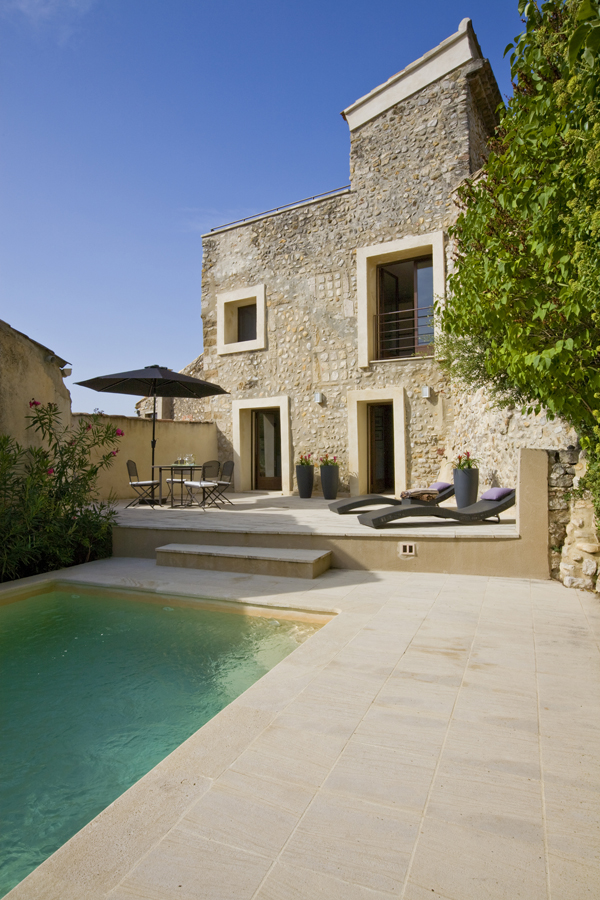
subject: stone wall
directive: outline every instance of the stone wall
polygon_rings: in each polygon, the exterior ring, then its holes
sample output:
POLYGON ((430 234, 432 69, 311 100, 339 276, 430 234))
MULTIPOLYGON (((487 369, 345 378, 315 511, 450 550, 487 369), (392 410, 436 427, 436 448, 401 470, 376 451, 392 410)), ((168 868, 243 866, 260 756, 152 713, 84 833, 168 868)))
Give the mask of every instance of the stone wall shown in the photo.
POLYGON ((468 450, 479 461, 481 489, 498 486, 515 486, 518 462, 518 452, 521 447, 569 452, 566 448, 575 446, 579 443, 575 431, 560 420, 550 420, 544 412, 537 415, 524 416, 515 408, 499 409, 494 405, 484 388, 470 394, 454 386, 451 392, 451 400, 454 418, 447 436, 444 475, 451 476, 451 461, 468 450))
MULTIPOLYGON (((397 105, 351 133, 351 191, 204 237, 202 304, 204 331, 203 377, 224 386, 235 400, 288 394, 291 401, 293 455, 328 452, 340 457, 342 485, 348 485, 348 430, 346 400, 347 391, 402 385, 406 392, 408 473, 410 483, 423 483, 436 478, 453 417, 451 389, 433 359, 427 357, 373 364, 367 371, 357 368, 357 311, 356 248, 415 234, 447 229, 456 216, 452 191, 471 171, 469 107, 474 105, 469 66, 464 66, 397 105), (216 352, 216 295, 248 285, 266 284, 268 342, 266 350, 218 356, 216 352), (314 391, 321 391, 326 399, 322 406, 313 402, 314 391), (420 397, 424 384, 433 388, 430 399, 420 397)), ((231 444, 231 399, 220 397, 205 400, 202 415, 218 424, 222 451, 229 456, 231 444)), ((174 415, 182 415, 183 405, 177 400, 174 415)), ((478 144, 474 152, 478 165, 481 152, 478 144)), ((481 116, 474 128, 479 136, 481 116)))

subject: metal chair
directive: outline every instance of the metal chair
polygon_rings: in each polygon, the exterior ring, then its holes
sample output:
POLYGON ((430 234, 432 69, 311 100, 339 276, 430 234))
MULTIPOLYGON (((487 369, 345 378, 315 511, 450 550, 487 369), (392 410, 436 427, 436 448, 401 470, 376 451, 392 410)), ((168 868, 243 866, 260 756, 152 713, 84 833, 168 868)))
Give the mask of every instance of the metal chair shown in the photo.
POLYGON ((205 462, 202 467, 201 477, 201 481, 218 481, 220 470, 220 462, 217 460, 210 460, 212 461, 205 462))
POLYGON ((220 503, 226 502, 233 506, 232 501, 224 494, 231 485, 234 468, 234 462, 230 460, 223 463, 220 479, 216 482, 218 487, 210 498, 210 505, 217 505, 220 503))
POLYGON ((157 503, 154 497, 154 489, 159 486, 159 480, 147 481, 141 481, 139 478, 136 463, 131 460, 127 460, 127 467, 130 485, 138 495, 125 507, 126 509, 142 501, 149 501, 153 509, 157 503))

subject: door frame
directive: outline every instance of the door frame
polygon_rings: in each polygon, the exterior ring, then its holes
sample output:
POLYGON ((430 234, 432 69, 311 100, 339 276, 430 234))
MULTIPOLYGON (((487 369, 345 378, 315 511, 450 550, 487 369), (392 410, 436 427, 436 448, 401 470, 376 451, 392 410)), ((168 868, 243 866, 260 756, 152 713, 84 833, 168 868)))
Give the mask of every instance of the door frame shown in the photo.
POLYGON ((380 389, 372 389, 347 392, 348 412, 348 436, 349 480, 351 497, 368 494, 369 477, 368 438, 368 405, 392 401, 393 407, 394 441, 395 497, 399 498, 401 494, 407 487, 405 402, 404 387, 393 386, 380 389))
POLYGON ((253 491, 253 455, 252 410, 268 408, 280 408, 282 495, 289 495, 293 494, 293 481, 291 453, 290 399, 288 395, 278 395, 271 397, 252 398, 232 401, 232 437, 234 466, 234 485, 236 491, 253 491))

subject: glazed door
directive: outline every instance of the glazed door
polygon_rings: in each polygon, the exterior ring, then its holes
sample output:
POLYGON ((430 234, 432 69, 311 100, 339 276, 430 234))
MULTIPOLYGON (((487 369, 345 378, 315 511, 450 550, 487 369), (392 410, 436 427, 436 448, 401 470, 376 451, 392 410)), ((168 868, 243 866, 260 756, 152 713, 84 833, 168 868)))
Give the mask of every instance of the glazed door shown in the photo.
POLYGON ((369 405, 368 410, 369 444, 369 493, 393 492, 395 487, 394 457, 393 408, 391 404, 369 405))
POLYGON ((254 488, 260 490, 282 490, 281 462, 281 440, 280 413, 279 409, 253 410, 254 450, 254 488))

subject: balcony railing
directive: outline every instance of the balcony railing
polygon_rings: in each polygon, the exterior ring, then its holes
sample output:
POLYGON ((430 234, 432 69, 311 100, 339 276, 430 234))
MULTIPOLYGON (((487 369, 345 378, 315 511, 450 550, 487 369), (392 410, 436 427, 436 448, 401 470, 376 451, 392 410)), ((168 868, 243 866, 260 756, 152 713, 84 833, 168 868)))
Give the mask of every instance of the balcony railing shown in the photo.
POLYGON ((433 307, 426 307, 418 310, 416 314, 414 309, 383 313, 374 316, 374 331, 376 346, 376 359, 388 359, 401 358, 424 355, 430 355, 433 351, 433 307))

